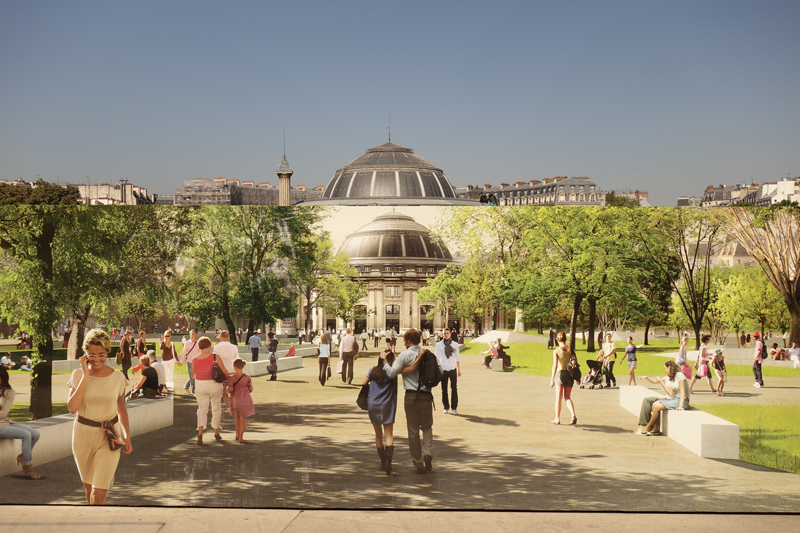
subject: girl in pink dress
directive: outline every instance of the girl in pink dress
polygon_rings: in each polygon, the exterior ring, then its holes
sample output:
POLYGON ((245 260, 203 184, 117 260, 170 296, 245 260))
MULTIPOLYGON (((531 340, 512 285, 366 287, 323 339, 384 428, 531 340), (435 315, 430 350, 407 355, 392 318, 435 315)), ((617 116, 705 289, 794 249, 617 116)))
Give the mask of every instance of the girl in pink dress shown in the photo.
POLYGON ((246 362, 240 358, 233 361, 234 373, 228 377, 228 391, 230 398, 229 412, 231 416, 235 416, 236 439, 240 443, 244 444, 247 442, 243 439, 243 435, 246 425, 246 417, 253 415, 255 414, 251 393, 253 389, 252 381, 249 375, 243 373, 246 362))

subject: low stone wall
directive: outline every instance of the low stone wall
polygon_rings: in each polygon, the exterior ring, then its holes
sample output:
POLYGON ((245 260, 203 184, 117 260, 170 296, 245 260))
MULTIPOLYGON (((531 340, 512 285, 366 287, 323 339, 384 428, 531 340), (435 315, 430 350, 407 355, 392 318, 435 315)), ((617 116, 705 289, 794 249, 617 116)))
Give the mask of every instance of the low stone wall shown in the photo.
MULTIPOLYGON (((42 436, 33 449, 33 460, 34 466, 58 460, 72 455, 72 431, 75 415, 67 414, 44 419, 26 422, 25 425, 38 430, 42 436)), ((154 399, 138 399, 126 403, 130 429, 132 437, 173 425, 173 396, 154 399)), ((21 439, 0 439, 0 476, 6 475, 21 471, 21 467, 16 462, 16 458, 21 452, 21 439)))
MULTIPOLYGON (((661 432, 701 457, 723 459, 739 459, 739 427, 735 424, 700 410, 691 409, 684 411, 662 411, 660 419, 661 432)), ((620 398, 620 406, 633 414, 638 418, 641 408, 642 400, 648 397, 658 397, 665 398, 665 394, 640 386, 621 386, 619 390, 620 398)))
MULTIPOLYGON (((754 348, 724 348, 723 354, 726 364, 731 364, 752 366, 754 357, 754 348)), ((763 362, 763 366, 793 367, 793 361, 775 361, 768 359, 763 362)), ((687 351, 687 359, 691 361, 696 361, 699 352, 697 350, 687 351)), ((674 360, 677 356, 678 352, 653 354, 660 357, 670 358, 674 360)), ((712 354, 717 347, 711 344, 709 349, 712 354)))
MULTIPOLYGON (((245 366, 243 372, 253 377, 268 375, 267 368, 269 364, 269 360, 259 358, 259 361, 253 362, 248 362, 245 366)), ((291 357, 279 357, 277 361, 278 369, 278 373, 284 372, 290 370, 301 368, 303 368, 302 357, 298 356, 293 356, 291 357)))

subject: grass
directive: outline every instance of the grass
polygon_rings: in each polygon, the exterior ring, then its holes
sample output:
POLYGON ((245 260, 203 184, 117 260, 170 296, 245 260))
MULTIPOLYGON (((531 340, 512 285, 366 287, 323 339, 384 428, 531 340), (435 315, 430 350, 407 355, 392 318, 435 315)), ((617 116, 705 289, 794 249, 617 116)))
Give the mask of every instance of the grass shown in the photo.
MULTIPOLYGON (((31 420, 30 407, 30 403, 15 402, 9 413, 9 417, 11 421, 19 423, 27 422, 31 420)), ((52 403, 53 416, 55 416, 69 413, 66 403, 52 403)))
MULTIPOLYGON (((550 376, 553 360, 552 349, 548 349, 546 343, 526 342, 515 342, 507 352, 511 356, 514 367, 511 371, 521 373, 542 376, 550 376)), ((668 358, 654 355, 661 353, 677 352, 679 347, 676 339, 654 339, 647 346, 637 349, 637 362, 636 377, 643 375, 663 375, 663 365, 668 358)), ((764 365, 762 369, 764 377, 800 377, 800 371, 787 367, 774 367, 764 365)), ((620 367, 620 361, 624 354, 625 341, 614 342, 617 348, 617 363, 614 370, 621 384, 623 377, 628 375, 627 360, 620 367)), ((599 351, 588 353, 579 341, 576 351, 582 372, 586 373, 587 367, 585 363, 586 359, 596 359, 599 351)), ((726 365, 729 376, 752 376, 752 366, 736 365, 726 365)), ((484 344, 472 345, 468 343, 463 353, 470 355, 477 355, 489 346, 484 344)))
POLYGON ((761 405, 731 404, 703 405, 702 410, 739 425, 740 431, 740 459, 749 462, 777 469, 800 474, 800 405, 793 404, 761 405))

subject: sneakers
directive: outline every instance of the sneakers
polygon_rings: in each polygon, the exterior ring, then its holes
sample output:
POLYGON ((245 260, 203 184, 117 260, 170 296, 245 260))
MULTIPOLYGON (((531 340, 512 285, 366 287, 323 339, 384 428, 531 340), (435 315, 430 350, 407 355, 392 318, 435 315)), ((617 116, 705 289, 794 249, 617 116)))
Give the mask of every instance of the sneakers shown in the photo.
POLYGON ((449 411, 446 409, 444 409, 443 412, 443 414, 449 414, 449 411))
POLYGON ((753 385, 757 388, 763 388, 761 387, 763 386, 758 383, 757 383, 753 385))
POLYGON ((455 409, 454 408, 451 412, 452 415, 458 415, 458 411, 455 409))

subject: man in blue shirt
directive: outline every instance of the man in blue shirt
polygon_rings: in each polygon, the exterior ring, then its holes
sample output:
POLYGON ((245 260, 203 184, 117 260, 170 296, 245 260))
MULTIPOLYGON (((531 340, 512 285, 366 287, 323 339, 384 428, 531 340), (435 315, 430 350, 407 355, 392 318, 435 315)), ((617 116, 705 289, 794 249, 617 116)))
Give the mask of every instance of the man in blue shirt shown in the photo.
POLYGON ((248 342, 251 349, 252 357, 252 361, 254 362, 258 361, 259 351, 262 342, 260 338, 257 334, 260 330, 256 330, 256 332, 250 337, 248 342))
POLYGON ((406 350, 399 354, 392 365, 384 364, 384 371, 390 380, 401 374, 403 375, 403 384, 405 391, 404 407, 406 415, 409 444, 412 459, 416 472, 423 474, 432 471, 432 446, 433 400, 432 393, 425 387, 419 385, 419 366, 421 350, 419 346, 421 339, 420 331, 413 329, 408 329, 403 336, 406 350), (420 441, 420 432, 423 433, 420 441))

